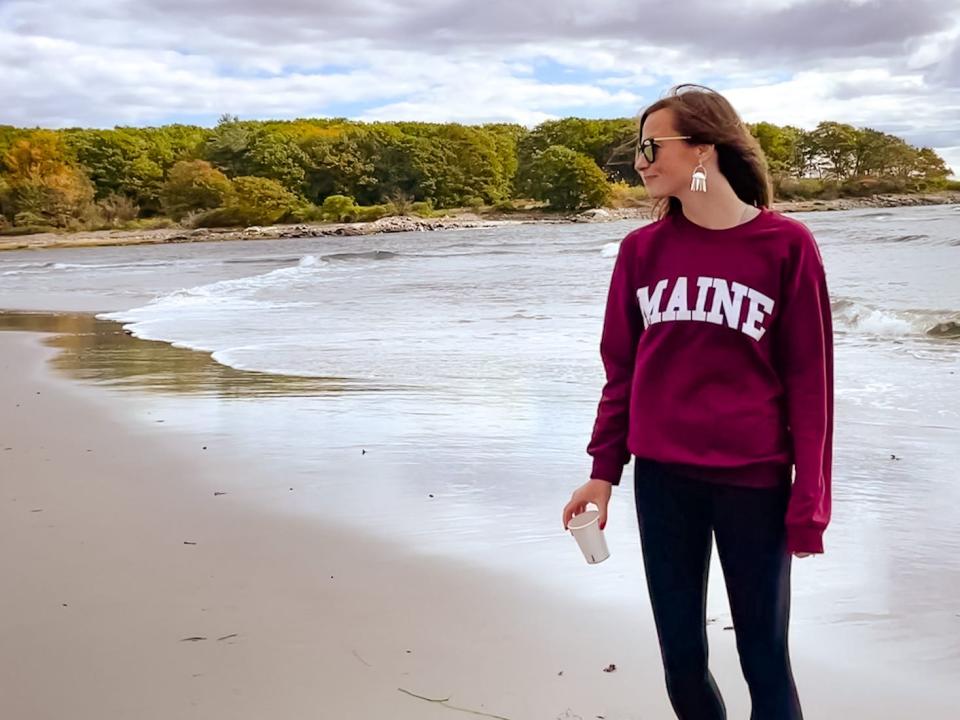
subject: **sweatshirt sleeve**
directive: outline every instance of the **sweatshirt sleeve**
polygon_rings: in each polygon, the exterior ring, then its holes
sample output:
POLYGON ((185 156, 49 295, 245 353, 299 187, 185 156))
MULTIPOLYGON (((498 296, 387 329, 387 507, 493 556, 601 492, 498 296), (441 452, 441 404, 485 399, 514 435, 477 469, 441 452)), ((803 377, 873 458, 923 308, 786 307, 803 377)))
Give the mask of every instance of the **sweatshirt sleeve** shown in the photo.
POLYGON ((612 274, 607 300, 600 347, 601 357, 607 379, 602 391, 593 432, 587 451, 593 458, 591 478, 606 480, 615 485, 619 484, 623 469, 630 458, 627 443, 630 398, 637 344, 642 326, 630 269, 633 261, 629 234, 621 244, 612 274))
POLYGON ((833 417, 833 343, 831 309, 823 264, 815 239, 806 231, 787 273, 779 333, 781 374, 786 397, 787 417, 793 452, 795 475, 785 521, 788 552, 823 553, 822 536, 830 520, 833 417))

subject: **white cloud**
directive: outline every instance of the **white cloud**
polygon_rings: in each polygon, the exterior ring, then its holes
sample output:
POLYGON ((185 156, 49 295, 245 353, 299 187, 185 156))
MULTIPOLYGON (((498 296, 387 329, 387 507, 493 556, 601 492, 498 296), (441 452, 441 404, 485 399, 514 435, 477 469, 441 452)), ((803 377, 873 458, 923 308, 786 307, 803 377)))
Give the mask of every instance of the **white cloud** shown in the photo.
MULTIPOLYGON (((844 122, 860 127, 870 127, 900 136, 912 144, 933 147, 941 156, 960 141, 960 89, 941 88, 934 91, 927 87, 919 74, 893 75, 879 67, 866 70, 852 70, 833 72, 802 72, 787 81, 758 87, 725 89, 725 94, 738 109, 745 120, 753 122, 764 120, 782 125, 789 124, 808 129, 825 120, 844 122), (863 94, 857 94, 856 88, 863 88, 863 94)), ((960 171, 960 163, 955 160, 949 162, 955 171, 960 171)))
POLYGON ((26 126, 154 124, 185 118, 213 119, 225 111, 247 118, 347 115, 364 119, 411 119, 466 122, 513 121, 529 125, 564 114, 633 116, 675 82, 705 82, 726 93, 747 119, 810 127, 825 118, 874 127, 954 155, 960 144, 960 24, 957 4, 928 0, 875 0, 839 3, 832 0, 693 0, 679 8, 660 3, 597 0, 589 6, 570 0, 530 0, 520 5, 492 0, 480 6, 460 0, 359 0, 349 3, 326 0, 277 0, 267 5, 249 0, 163 0, 74 0, 69 9, 51 0, 6 0, 0 7, 0 122, 26 126), (696 14, 698 23, 677 22, 696 14))
POLYGON ((558 116, 556 111, 562 109, 569 111, 613 104, 632 107, 643 101, 640 96, 624 91, 612 92, 594 85, 562 84, 544 85, 529 79, 493 74, 474 67, 472 72, 460 72, 440 83, 421 92, 415 92, 410 99, 377 107, 362 114, 362 120, 383 120, 396 119, 430 121, 481 122, 505 121, 516 122, 530 126, 558 116))
POLYGON ((937 152, 944 160, 949 168, 953 171, 951 177, 954 179, 960 179, 960 145, 956 146, 935 148, 937 152))

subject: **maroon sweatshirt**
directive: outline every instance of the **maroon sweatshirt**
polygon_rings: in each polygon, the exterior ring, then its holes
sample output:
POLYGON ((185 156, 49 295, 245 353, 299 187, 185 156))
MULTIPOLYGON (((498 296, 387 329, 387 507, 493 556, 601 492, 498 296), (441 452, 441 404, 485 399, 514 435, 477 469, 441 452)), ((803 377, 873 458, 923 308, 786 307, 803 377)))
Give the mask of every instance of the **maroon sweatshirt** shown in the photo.
POLYGON ((790 465, 795 467, 786 523, 789 551, 823 552, 822 535, 830 519, 833 406, 833 357, 831 312, 822 259, 813 236, 802 223, 763 208, 756 218, 734 228, 713 231, 691 223, 680 212, 629 233, 621 244, 611 280, 600 349, 607 378, 588 451, 593 458, 592 477, 618 484, 630 454, 663 463, 680 473, 705 480, 752 487, 774 487, 790 478, 790 465))

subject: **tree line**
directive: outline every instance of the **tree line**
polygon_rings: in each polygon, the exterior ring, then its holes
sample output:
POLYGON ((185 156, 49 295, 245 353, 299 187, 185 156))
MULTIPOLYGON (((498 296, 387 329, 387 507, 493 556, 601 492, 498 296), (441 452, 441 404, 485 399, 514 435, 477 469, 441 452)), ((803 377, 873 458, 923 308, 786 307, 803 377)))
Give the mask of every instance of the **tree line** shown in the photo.
MULTIPOLYGON (((13 234, 44 229, 134 226, 178 222, 191 226, 242 225, 323 220, 368 220, 396 213, 429 213, 452 207, 514 209, 519 201, 534 200, 559 210, 637 204, 645 197, 632 163, 637 131, 636 119, 565 119, 546 121, 532 129, 505 123, 475 125, 404 122, 365 123, 341 119, 303 119, 291 121, 246 121, 225 115, 214 128, 180 125, 140 128, 44 130, 0 126, 0 232, 13 234)), ((767 157, 777 196, 785 198, 925 191, 947 187, 949 170, 932 149, 914 147, 894 135, 835 122, 823 122, 811 131, 763 122, 749 126, 767 157)))

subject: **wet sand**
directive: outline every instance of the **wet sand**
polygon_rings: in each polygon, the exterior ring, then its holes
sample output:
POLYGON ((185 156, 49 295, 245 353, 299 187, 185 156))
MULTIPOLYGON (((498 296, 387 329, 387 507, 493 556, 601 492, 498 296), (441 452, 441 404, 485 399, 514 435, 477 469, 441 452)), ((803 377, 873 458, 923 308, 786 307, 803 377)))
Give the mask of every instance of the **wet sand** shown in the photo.
MULTIPOLYGON (((173 433, 161 425, 136 424, 112 409, 110 393, 56 376, 48 365, 55 351, 32 332, 1 332, 0 337, 0 478, 0 572, 6 580, 0 632, 0 717, 22 720, 132 718, 404 718, 498 717, 510 719, 670 718, 649 610, 639 597, 636 613, 608 612, 600 597, 596 605, 547 594, 534 582, 408 551, 401 540, 387 545, 342 527, 275 511, 285 503, 295 507, 297 484, 232 457, 227 443, 173 433), (255 487, 274 509, 266 511, 249 500, 255 487)), ((807 717, 955 718, 952 689, 909 686, 832 664, 843 649, 824 643, 796 642, 794 664, 807 717)), ((711 625, 711 661, 732 718, 748 715, 749 701, 739 676, 732 633, 711 625)))
MULTIPOLYGON (((627 717, 634 698, 646 717, 659 712, 659 671, 629 645, 649 644, 639 617, 632 628, 618 627, 619 618, 585 617, 586 608, 567 605, 504 578, 406 554, 401 544, 387 547, 330 524, 320 526, 287 516, 258 512, 243 501, 244 489, 271 481, 263 470, 233 465, 229 456, 203 452, 196 438, 178 438, 158 429, 129 427, 110 417, 92 391, 51 376, 44 363, 52 354, 36 334, 2 332, 3 492, 0 501, 0 570, 7 582, 0 631, 0 716, 19 720, 131 718, 444 718, 461 714, 442 704, 413 697, 400 689, 450 704, 512 718, 574 717, 627 717), (619 665, 616 673, 602 672, 611 662, 619 665)), ((294 496, 284 481, 275 490, 294 496)))

